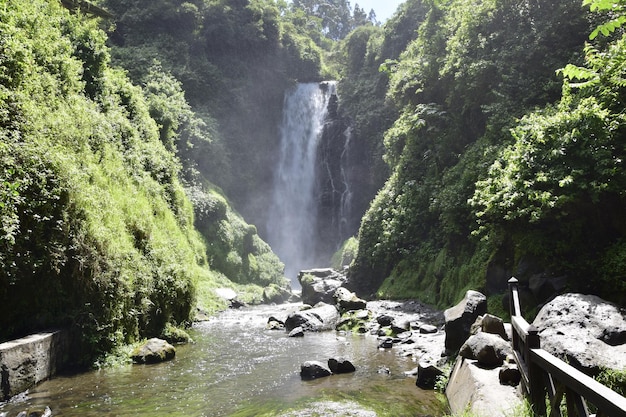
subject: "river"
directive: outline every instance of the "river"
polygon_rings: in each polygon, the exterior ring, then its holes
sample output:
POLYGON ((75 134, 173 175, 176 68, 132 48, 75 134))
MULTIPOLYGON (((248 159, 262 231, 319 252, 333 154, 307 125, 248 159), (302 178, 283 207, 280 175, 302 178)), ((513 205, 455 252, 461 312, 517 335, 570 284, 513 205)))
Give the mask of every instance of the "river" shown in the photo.
POLYGON ((290 338, 282 331, 265 330, 267 319, 272 315, 283 320, 296 305, 278 306, 261 306, 227 311, 206 322, 197 323, 190 331, 195 343, 177 347, 176 359, 156 365, 132 365, 56 377, 41 384, 17 400, 0 406, 0 414, 6 413, 11 417, 24 410, 43 410, 47 405, 55 416, 278 416, 440 416, 444 414, 444 406, 435 392, 416 388, 414 377, 406 377, 403 373, 417 366, 410 357, 401 357, 394 349, 380 350, 375 336, 342 334, 336 332, 306 333, 305 338, 290 338), (336 375, 311 381, 302 381, 299 375, 300 365, 307 360, 327 361, 330 357, 347 357, 358 369, 352 374, 336 375))

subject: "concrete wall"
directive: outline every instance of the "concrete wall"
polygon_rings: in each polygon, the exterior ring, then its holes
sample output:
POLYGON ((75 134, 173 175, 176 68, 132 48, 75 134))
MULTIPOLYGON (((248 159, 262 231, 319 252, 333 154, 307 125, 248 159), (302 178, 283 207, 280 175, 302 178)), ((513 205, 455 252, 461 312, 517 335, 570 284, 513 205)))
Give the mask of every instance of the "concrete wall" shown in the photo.
POLYGON ((29 336, 0 344, 0 401, 4 401, 15 395, 31 388, 38 383, 51 377, 67 363, 69 339, 67 333, 63 331, 54 331, 54 332, 34 334, 29 336))

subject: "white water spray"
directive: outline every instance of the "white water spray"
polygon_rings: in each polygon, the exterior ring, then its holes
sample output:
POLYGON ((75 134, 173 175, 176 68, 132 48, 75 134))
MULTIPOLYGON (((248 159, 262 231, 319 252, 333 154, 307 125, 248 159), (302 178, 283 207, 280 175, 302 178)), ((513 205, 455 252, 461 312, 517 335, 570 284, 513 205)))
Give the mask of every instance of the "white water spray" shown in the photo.
POLYGON ((285 264, 285 275, 292 281, 292 286, 298 288, 297 273, 301 270, 316 266, 316 212, 315 183, 317 146, 323 130, 329 99, 335 92, 335 83, 330 82, 321 84, 313 83, 299 84, 286 93, 283 108, 279 162, 275 172, 270 209, 267 226, 268 242, 274 251, 285 264))

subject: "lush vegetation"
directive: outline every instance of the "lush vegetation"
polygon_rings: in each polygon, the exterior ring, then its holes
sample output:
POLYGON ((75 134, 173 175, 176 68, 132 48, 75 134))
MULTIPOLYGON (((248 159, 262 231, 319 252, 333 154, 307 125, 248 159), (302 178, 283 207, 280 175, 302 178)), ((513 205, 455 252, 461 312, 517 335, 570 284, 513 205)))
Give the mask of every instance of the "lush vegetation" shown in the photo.
POLYGON ((385 159, 392 173, 364 216, 360 231, 359 251, 351 272, 355 285, 383 296, 405 297, 409 294, 440 305, 454 304, 469 287, 495 294, 504 290, 507 278, 515 274, 525 281, 534 274, 567 276, 568 289, 595 293, 616 301, 624 302, 624 204, 623 53, 621 2, 584 1, 593 10, 609 12, 609 23, 601 24, 603 16, 588 16, 580 1, 552 2, 471 1, 413 2, 429 8, 415 38, 397 60, 387 60, 381 68, 390 74, 388 97, 396 103, 401 114, 385 135, 385 159), (596 44, 584 44, 591 31, 596 44), (596 36, 615 32, 614 40, 596 36))
POLYGON ((196 304, 209 311, 226 307, 210 289, 220 286, 237 286, 226 278, 250 286, 285 285, 281 263, 258 237, 254 228, 242 222, 219 193, 181 176, 183 166, 177 154, 190 144, 208 142, 206 123, 190 110, 178 82, 157 66, 151 66, 142 88, 131 83, 124 71, 111 67, 107 38, 96 21, 67 11, 58 2, 18 0, 0 4, 0 268, 0 338, 5 339, 43 328, 63 326, 72 329, 76 340, 75 362, 88 364, 94 357, 119 345, 191 322, 196 304), (209 228, 213 234, 201 235, 194 226, 209 228), (224 253, 227 261, 216 261, 224 253))

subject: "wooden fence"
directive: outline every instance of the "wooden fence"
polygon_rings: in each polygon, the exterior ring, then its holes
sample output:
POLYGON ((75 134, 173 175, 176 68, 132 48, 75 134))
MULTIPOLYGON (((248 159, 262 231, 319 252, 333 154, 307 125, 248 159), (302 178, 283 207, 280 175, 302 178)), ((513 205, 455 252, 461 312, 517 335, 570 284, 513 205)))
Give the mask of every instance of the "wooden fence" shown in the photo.
POLYGON ((587 404, 592 404, 597 409, 595 417, 626 417, 626 398, 622 396, 542 349, 541 350, 538 329, 531 325, 522 317, 518 289, 518 280, 512 277, 509 281, 509 289, 511 320, 513 330, 512 345, 516 361, 522 376, 522 386, 532 405, 534 413, 538 416, 573 417, 591 417, 587 404), (562 404, 565 398, 564 408, 568 414, 562 413, 562 404))

